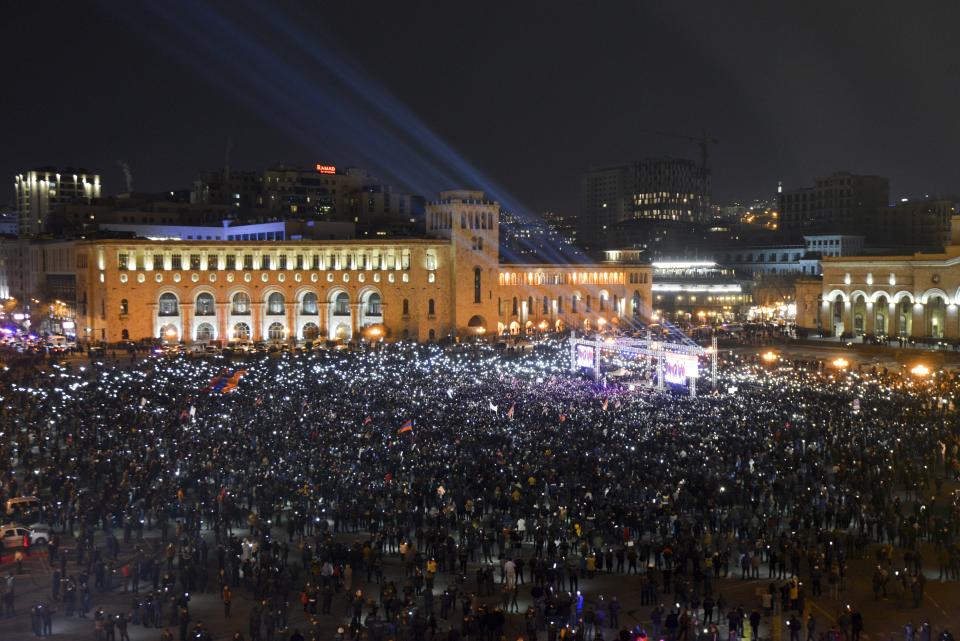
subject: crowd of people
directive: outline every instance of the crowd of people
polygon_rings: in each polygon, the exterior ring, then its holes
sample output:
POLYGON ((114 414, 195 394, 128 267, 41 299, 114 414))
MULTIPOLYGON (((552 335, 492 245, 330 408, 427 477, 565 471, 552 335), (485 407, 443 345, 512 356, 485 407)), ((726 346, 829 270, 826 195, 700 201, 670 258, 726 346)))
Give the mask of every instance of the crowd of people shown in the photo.
MULTIPOLYGON (((848 561, 871 558, 874 596, 914 607, 923 599, 927 570, 937 567, 941 581, 960 579, 959 512, 947 489, 960 475, 956 379, 947 373, 920 380, 881 369, 841 372, 797 362, 773 365, 731 356, 722 362, 718 388, 690 398, 680 390, 660 394, 642 381, 596 383, 570 370, 566 345, 548 340, 511 359, 485 346, 444 347, 399 343, 360 353, 332 351, 267 358, 244 364, 245 374, 230 394, 211 387, 211 379, 235 373, 227 362, 149 357, 128 367, 91 364, 9 369, 0 375, 0 453, 6 461, 1 498, 40 496, 43 520, 53 528, 48 548, 52 589, 30 611, 37 637, 50 633, 45 616, 88 618, 95 640, 129 639, 128 626, 155 628, 159 639, 211 639, 215 628, 252 641, 327 639, 493 641, 520 636, 548 641, 755 638, 764 616, 781 618, 793 641, 857 641, 865 621, 860 607, 846 605, 848 561), (198 594, 220 599, 224 618, 200 620, 190 606, 198 594), (763 587, 755 604, 729 600, 730 584, 759 579, 763 587), (817 621, 808 600, 828 598, 835 616, 817 621), (99 604, 122 590, 129 602, 109 613, 99 604)), ((15 591, 0 581, 13 613, 15 591)))

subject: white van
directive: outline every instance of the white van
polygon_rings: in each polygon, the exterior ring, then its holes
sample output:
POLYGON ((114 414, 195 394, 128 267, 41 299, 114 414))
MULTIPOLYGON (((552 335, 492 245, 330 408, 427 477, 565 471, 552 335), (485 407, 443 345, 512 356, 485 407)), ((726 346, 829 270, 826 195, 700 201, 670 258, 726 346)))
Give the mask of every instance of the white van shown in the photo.
POLYGON ((66 350, 75 347, 75 342, 70 340, 66 337, 61 335, 52 335, 45 339, 48 346, 51 348, 59 350, 66 350))

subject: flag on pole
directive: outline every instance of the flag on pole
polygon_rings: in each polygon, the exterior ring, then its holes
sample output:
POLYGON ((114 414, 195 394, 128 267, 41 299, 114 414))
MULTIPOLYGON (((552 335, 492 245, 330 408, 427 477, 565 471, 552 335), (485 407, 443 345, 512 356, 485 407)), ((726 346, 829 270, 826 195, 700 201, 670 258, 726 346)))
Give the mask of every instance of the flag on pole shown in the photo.
POLYGON ((411 419, 404 422, 398 430, 397 434, 402 434, 412 432, 414 424, 414 420, 411 419))
POLYGON ((507 417, 511 420, 513 419, 515 407, 515 403, 513 404, 512 404, 507 412, 507 417))
POLYGON ((450 399, 453 399, 454 397, 454 393, 452 388, 448 388, 446 392, 446 393, 450 399))
POLYGON ((566 421, 567 417, 565 414, 561 414, 559 417, 559 422, 562 423, 566 421))
POLYGON ((498 405, 493 404, 492 401, 489 401, 489 409, 492 411, 496 414, 498 411, 498 405))
POLYGON ((372 416, 368 415, 365 419, 364 418, 363 425, 367 425, 373 421, 372 416))

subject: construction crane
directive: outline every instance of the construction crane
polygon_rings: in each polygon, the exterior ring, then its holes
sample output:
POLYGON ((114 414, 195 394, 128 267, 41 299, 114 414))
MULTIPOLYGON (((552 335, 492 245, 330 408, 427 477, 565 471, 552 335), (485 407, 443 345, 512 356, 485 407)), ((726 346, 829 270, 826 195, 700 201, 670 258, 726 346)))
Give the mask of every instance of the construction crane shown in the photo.
POLYGON ((701 160, 700 195, 700 205, 703 209, 703 215, 708 215, 707 210, 709 206, 709 202, 707 186, 707 180, 709 169, 709 156, 710 146, 719 144, 719 140, 710 136, 705 131, 700 137, 669 132, 655 131, 644 131, 648 134, 671 138, 676 138, 697 144, 700 149, 701 160))
POLYGON ((704 173, 704 178, 709 168, 709 154, 710 146, 719 144, 719 140, 710 136, 705 131, 700 137, 669 132, 655 131, 647 131, 642 133, 644 133, 666 137, 682 139, 696 144, 699 146, 701 154, 701 168, 704 173))

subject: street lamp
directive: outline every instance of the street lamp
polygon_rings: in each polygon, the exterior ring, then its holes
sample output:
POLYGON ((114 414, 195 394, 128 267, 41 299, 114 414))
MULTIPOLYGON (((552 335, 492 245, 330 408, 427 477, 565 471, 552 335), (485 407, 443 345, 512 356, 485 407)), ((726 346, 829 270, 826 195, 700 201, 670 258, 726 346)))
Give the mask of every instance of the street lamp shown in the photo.
POLYGON ((930 368, 921 363, 913 367, 910 371, 911 374, 919 378, 927 377, 930 373, 930 368))
POLYGON ((368 342, 372 345, 377 343, 383 340, 383 336, 385 335, 385 331, 383 327, 378 325, 370 327, 366 330, 366 335, 368 342))

